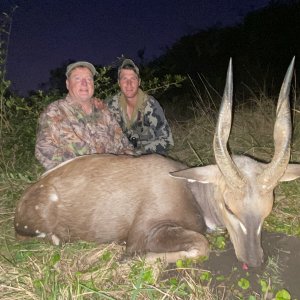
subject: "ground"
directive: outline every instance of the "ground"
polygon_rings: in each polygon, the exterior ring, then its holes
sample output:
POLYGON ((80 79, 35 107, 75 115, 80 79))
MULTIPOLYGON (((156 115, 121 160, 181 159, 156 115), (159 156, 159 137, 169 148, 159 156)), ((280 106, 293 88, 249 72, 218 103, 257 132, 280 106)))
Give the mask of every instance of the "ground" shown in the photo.
POLYGON ((244 270, 241 263, 237 261, 232 244, 229 242, 224 251, 213 251, 207 261, 201 267, 211 272, 213 276, 213 280, 209 283, 211 288, 218 292, 218 294, 227 293, 226 299, 230 299, 229 294, 236 295, 239 288, 237 284, 239 281, 242 286, 244 281, 240 281, 243 278, 250 283, 250 288, 244 285, 243 295, 247 294, 256 295, 263 295, 262 286, 260 283, 261 279, 265 279, 266 283, 270 286, 270 290, 274 289, 270 296, 263 299, 272 299, 277 290, 286 289, 290 294, 293 299, 300 300, 300 240, 299 238, 279 233, 273 233, 263 232, 262 237, 262 243, 264 251, 265 263, 259 268, 251 268, 244 270))

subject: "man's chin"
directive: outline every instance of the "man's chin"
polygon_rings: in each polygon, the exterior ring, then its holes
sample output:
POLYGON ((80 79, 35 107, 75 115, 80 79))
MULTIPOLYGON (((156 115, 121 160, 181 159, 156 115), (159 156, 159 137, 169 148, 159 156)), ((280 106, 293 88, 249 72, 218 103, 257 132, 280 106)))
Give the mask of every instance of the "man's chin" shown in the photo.
POLYGON ((93 96, 87 93, 81 93, 80 92, 79 97, 81 100, 82 101, 87 101, 91 99, 92 97, 93 96))
POLYGON ((125 94, 124 92, 125 97, 129 99, 133 98, 138 94, 136 93, 127 93, 125 94))

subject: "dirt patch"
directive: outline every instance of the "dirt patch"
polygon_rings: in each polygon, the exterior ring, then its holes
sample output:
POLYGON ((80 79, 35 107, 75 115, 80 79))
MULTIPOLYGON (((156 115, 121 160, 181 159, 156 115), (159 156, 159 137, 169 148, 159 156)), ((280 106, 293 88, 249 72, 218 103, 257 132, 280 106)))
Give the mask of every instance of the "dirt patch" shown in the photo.
POLYGON ((244 295, 243 296, 251 295, 263 295, 260 280, 264 278, 273 291, 273 296, 271 290, 270 296, 264 299, 272 299, 275 292, 281 289, 286 289, 291 295, 293 299, 300 300, 300 238, 289 236, 279 233, 274 233, 262 232, 262 244, 264 251, 265 263, 259 268, 250 268, 247 270, 242 269, 242 263, 237 261, 232 244, 228 242, 225 251, 215 251, 211 253, 209 260, 204 263, 202 267, 212 273, 213 279, 209 282, 210 286, 220 295, 226 299, 237 299, 232 296, 244 295), (250 283, 250 287, 244 289, 238 286, 238 282, 241 278, 245 278, 250 283))

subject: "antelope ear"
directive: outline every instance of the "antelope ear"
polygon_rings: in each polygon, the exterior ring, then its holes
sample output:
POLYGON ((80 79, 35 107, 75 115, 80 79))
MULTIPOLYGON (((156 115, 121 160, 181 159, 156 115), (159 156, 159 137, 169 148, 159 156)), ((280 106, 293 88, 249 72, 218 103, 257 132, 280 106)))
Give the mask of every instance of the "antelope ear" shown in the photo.
POLYGON ((280 178, 280 182, 289 181, 295 180, 296 179, 300 177, 300 164, 288 164, 287 168, 283 176, 280 178))
POLYGON ((212 183, 216 182, 218 177, 220 176, 220 172, 218 167, 216 166, 218 165, 209 165, 207 166, 190 168, 188 169, 172 172, 168 173, 173 177, 181 179, 184 179, 190 182, 195 182, 195 181, 203 183, 212 183))

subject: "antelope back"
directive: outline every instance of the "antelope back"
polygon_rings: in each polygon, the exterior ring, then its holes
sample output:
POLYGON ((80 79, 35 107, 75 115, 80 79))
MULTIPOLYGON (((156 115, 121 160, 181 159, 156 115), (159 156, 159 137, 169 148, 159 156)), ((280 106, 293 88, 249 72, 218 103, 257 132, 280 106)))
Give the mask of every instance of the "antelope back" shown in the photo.
POLYGON ((80 239, 102 243, 113 241, 126 241, 130 240, 139 248, 139 239, 142 240, 151 228, 169 220, 189 229, 199 231, 203 229, 204 224, 199 217, 198 208, 191 193, 184 182, 178 184, 169 176, 169 172, 184 168, 182 164, 158 155, 147 155, 138 157, 103 154, 79 157, 46 173, 39 181, 28 188, 24 193, 17 206, 15 218, 15 228, 18 235, 47 237, 57 244, 63 241, 69 241, 80 239))

